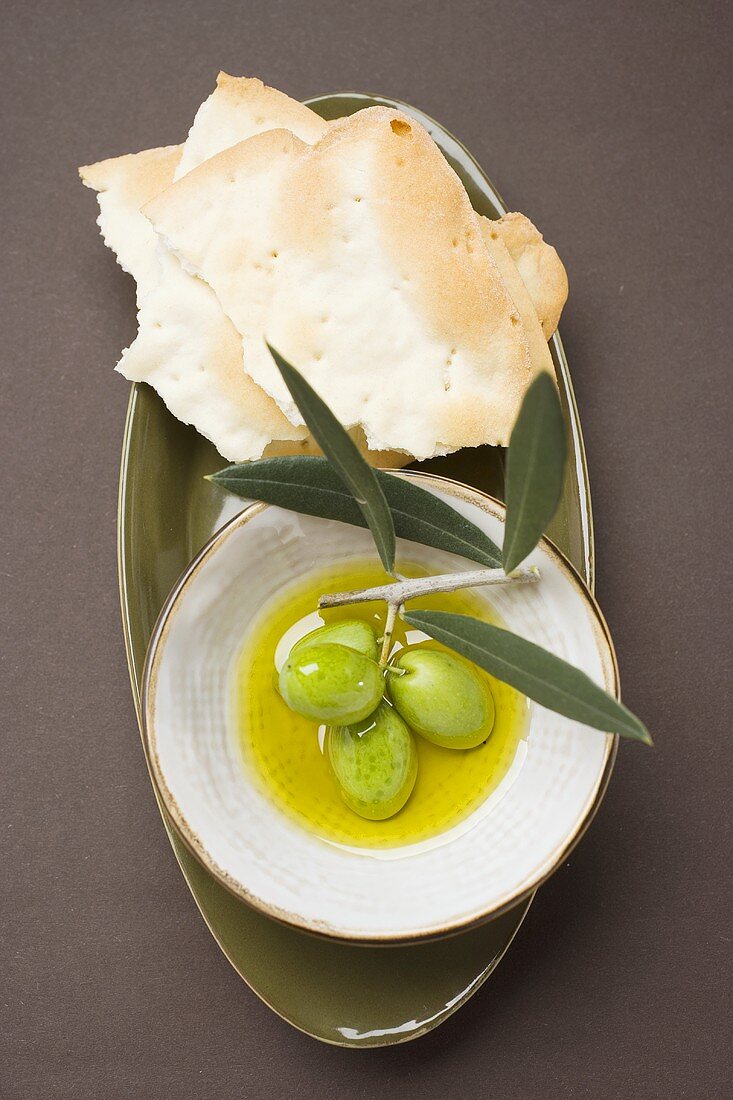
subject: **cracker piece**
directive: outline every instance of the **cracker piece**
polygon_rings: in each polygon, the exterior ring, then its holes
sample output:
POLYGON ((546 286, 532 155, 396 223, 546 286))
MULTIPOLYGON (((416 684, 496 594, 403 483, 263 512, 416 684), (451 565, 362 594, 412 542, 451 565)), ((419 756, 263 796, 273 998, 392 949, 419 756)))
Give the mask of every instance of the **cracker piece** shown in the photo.
POLYGON ((376 106, 336 122, 313 148, 286 131, 269 131, 209 159, 144 208, 158 232, 189 268, 209 284, 243 338, 245 368, 296 424, 302 421, 265 346, 265 337, 299 368, 347 427, 362 426, 372 449, 398 448, 422 458, 484 443, 507 443, 523 394, 537 371, 521 315, 488 249, 464 188, 425 129, 398 111, 376 106))
POLYGON ((534 303, 546 340, 550 339, 557 328, 562 311, 568 296, 568 281, 565 268, 554 247, 545 242, 542 235, 523 213, 508 213, 496 221, 482 220, 494 228, 499 234, 516 265, 534 303))

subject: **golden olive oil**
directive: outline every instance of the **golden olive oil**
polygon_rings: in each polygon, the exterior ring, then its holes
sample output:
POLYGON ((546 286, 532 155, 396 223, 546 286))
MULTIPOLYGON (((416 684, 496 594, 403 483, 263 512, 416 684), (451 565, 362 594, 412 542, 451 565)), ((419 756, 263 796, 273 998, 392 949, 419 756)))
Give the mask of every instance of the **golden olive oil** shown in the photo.
MULTIPOLYGON (((323 593, 358 589, 386 583, 391 579, 376 565, 357 561, 312 574, 283 592, 251 628, 237 662, 235 682, 237 722, 246 766, 254 771, 263 790, 284 813, 324 839, 349 846, 370 848, 391 847, 424 841, 457 825, 482 803, 507 774, 527 727, 527 702, 523 696, 479 669, 475 671, 488 682, 497 712, 492 733, 484 745, 465 751, 441 748, 416 735, 419 774, 412 795, 403 809, 391 819, 376 821, 362 819, 343 802, 324 751, 324 728, 290 710, 276 691, 277 670, 296 640, 324 623, 359 618, 372 624, 378 637, 382 634, 386 605, 379 601, 314 612, 323 593)), ((410 601, 409 608, 444 610, 471 615, 502 625, 485 601, 468 592, 438 594, 410 601)), ((411 644, 423 637, 399 621, 393 635, 395 647, 411 644)), ((400 566, 404 576, 424 576, 426 571, 419 567, 400 566)), ((429 646, 444 648, 430 640, 429 646)))

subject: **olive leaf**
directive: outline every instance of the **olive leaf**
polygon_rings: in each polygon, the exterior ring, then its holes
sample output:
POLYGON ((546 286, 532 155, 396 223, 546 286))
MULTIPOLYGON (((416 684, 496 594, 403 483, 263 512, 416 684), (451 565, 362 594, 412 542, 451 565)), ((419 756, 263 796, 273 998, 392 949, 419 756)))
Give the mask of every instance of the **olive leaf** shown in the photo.
POLYGON ((506 518, 503 552, 504 569, 508 573, 517 567, 536 546, 553 517, 561 497, 566 449, 564 422, 556 384, 548 373, 542 371, 527 390, 511 435, 506 464, 506 518))
POLYGON ((356 445, 329 408, 297 370, 268 343, 267 346, 308 428, 341 479, 351 492, 373 536, 382 564, 387 572, 393 573, 395 557, 395 531, 392 516, 381 486, 373 470, 361 455, 356 445))
POLYGON ((583 672, 539 646, 511 632, 465 615, 435 611, 417 611, 403 614, 407 623, 464 656, 500 680, 507 683, 546 708, 594 728, 613 733, 651 745, 653 740, 642 722, 624 706, 595 683, 583 672))
MULTIPOLYGON (((240 497, 263 501, 301 513, 345 522, 355 526, 366 527, 367 523, 354 498, 327 459, 313 456, 286 456, 232 465, 210 476, 209 480, 240 497)), ((375 474, 392 513, 396 535, 420 544, 442 549, 492 568, 501 565, 501 551, 482 530, 437 496, 404 478, 378 470, 375 474)))

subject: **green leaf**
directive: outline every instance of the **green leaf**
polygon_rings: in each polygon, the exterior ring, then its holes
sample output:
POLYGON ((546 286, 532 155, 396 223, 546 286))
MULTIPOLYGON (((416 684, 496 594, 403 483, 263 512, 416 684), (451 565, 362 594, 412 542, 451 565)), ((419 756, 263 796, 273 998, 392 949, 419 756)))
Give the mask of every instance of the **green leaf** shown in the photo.
POLYGON ((404 618, 407 623, 461 654, 500 680, 509 684, 544 707, 594 728, 651 744, 652 740, 645 726, 627 708, 597 685, 583 672, 544 649, 510 632, 469 616, 435 611, 405 613, 404 618))
POLYGON ((506 521, 503 548, 504 569, 508 573, 517 567, 536 546, 553 517, 561 496, 566 449, 565 428, 557 389, 554 380, 544 371, 536 378, 527 391, 513 429, 507 455, 506 484, 506 521))
MULTIPOLYGON (((210 480, 240 497, 265 501, 298 512, 366 527, 366 521, 355 500, 326 459, 312 456, 288 456, 254 461, 230 466, 211 476, 210 480)), ((501 557, 499 549, 483 531, 438 497, 408 480, 382 471, 374 471, 392 513, 396 533, 399 537, 448 551, 489 567, 500 567, 501 557)))
POLYGON ((387 572, 393 573, 395 556, 395 531, 392 516, 383 492, 373 470, 362 456, 354 442, 329 408, 297 370, 282 357, 269 343, 268 348, 307 426, 326 457, 353 495, 373 536, 382 564, 387 572))

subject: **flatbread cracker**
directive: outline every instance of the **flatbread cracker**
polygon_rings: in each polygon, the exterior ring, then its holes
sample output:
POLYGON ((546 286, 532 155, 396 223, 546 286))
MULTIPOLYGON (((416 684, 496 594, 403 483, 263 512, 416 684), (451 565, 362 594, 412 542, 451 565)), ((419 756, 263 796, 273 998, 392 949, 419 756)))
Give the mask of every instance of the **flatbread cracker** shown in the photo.
MULTIPOLYGON (((158 282, 143 299, 139 313, 139 334, 131 347, 124 352, 117 370, 131 380, 146 381, 156 388, 176 417, 192 424, 216 445, 222 455, 237 462, 267 454, 317 451, 304 428, 292 425, 272 401, 243 370, 241 340, 209 287, 184 272, 176 258, 160 248, 158 256, 160 267, 158 282)), ((173 174, 175 179, 229 145, 276 126, 286 125, 308 140, 316 140, 328 125, 308 108, 256 79, 230 77, 220 72, 215 90, 199 108, 173 174)))
POLYGON ((255 78, 235 77, 219 72, 216 89, 199 108, 183 148, 182 155, 174 177, 178 179, 206 160, 243 140, 268 129, 277 128, 287 129, 309 144, 315 143, 327 130, 328 123, 306 106, 255 78))
POLYGON ((140 207, 171 184, 181 153, 181 146, 168 146, 113 158, 78 168, 83 183, 97 192, 100 214, 96 220, 106 245, 114 252, 121 267, 136 279, 138 304, 156 284, 158 276, 157 236, 147 220, 139 214, 140 207))
MULTIPOLYGON (((193 425, 216 445, 222 455, 234 462, 259 457, 264 453, 318 452, 302 426, 294 426, 243 369, 241 341, 210 288, 183 271, 177 259, 161 247, 149 222, 140 213, 141 206, 171 184, 180 166, 219 151, 222 142, 241 140, 264 128, 287 123, 314 140, 328 125, 303 105, 255 80, 231 78, 221 73, 215 91, 200 108, 185 145, 128 155, 80 170, 85 183, 99 191, 100 223, 105 241, 116 253, 122 265, 138 281, 139 331, 136 340, 123 354, 117 368, 130 381, 145 381, 154 387, 177 418, 193 425)), ((392 456, 379 456, 374 461, 390 461, 392 456)))
MULTIPOLYGON (((321 453, 304 429, 291 424, 270 397, 243 371, 241 338, 227 318, 210 288, 184 271, 175 257, 162 247, 149 221, 140 214, 140 207, 171 184, 181 158, 182 146, 171 146, 115 158, 79 169, 84 183, 97 191, 101 211, 99 221, 105 241, 118 257, 120 264, 138 281, 139 335, 124 353, 117 368, 130 381, 145 381, 155 388, 173 414, 212 441, 224 457, 234 461, 288 453, 321 453)), ((206 130, 211 123, 214 143, 221 139, 222 127, 214 125, 221 114, 218 104, 223 86, 226 116, 235 94, 239 108, 236 118, 227 117, 228 135, 241 138, 255 122, 273 122, 265 113, 268 103, 292 123, 297 121, 309 136, 322 132, 326 125, 308 109, 256 81, 226 79, 221 74, 216 91, 207 101, 209 112, 199 112, 192 128, 199 153, 206 153, 206 130)), ((368 452, 362 432, 354 435, 362 452, 376 465, 400 467, 411 457, 397 452, 368 452)))
POLYGON ((363 425, 370 448, 401 448, 421 458, 483 443, 506 443, 525 389, 537 372, 521 317, 485 244, 478 219, 461 184, 426 131, 402 113, 377 106, 335 123, 313 148, 285 131, 269 131, 207 160, 143 209, 163 238, 212 289, 243 338, 246 369, 296 424, 302 420, 265 346, 265 337, 299 368, 347 426, 363 425))
POLYGON ((549 348, 533 301, 527 286, 524 281, 500 234, 493 227, 497 224, 481 217, 480 224, 485 246, 498 269, 522 323, 527 343, 533 374, 538 373, 543 370, 553 375, 554 369, 549 348))
MULTIPOLYGON (((105 241, 116 254, 120 263, 137 281, 140 331, 132 346, 124 351, 117 368, 128 380, 149 382, 158 392, 174 416, 195 428, 215 444, 224 457, 235 461, 261 456, 273 440, 303 441, 308 433, 292 425, 265 392, 243 370, 240 338, 209 287, 184 272, 176 258, 163 249, 140 207, 172 183, 181 147, 168 147, 120 157, 79 169, 84 183, 99 190, 100 224, 105 241)), ((307 442, 293 448, 309 450, 307 442)))
POLYGON ((557 328, 562 310, 568 297, 568 281, 565 268, 554 247, 545 242, 542 235, 528 218, 517 212, 507 214, 495 221, 482 218, 482 228, 486 229, 485 223, 498 233, 515 263, 532 299, 545 335, 548 341, 557 328))
MULTIPOLYGON (((318 451, 300 427, 294 427, 259 388, 243 375, 241 341, 210 288, 183 271, 177 259, 161 247, 149 223, 139 215, 140 206, 192 167, 256 132, 263 126, 286 125, 309 143, 317 141, 328 127, 314 112, 258 80, 232 77, 220 72, 215 91, 199 109, 184 146, 171 146, 111 159, 79 169, 84 183, 99 192, 99 222, 105 242, 116 253, 121 266, 136 278, 140 325, 139 337, 124 353, 118 369, 131 380, 146 380, 157 388, 176 417, 194 425, 217 444, 222 454, 235 461, 264 454, 318 451), (269 442, 276 435, 295 438, 269 442)), ((510 235, 519 264, 531 274, 542 266, 521 264, 522 250, 542 245, 542 238, 529 222, 530 233, 514 226, 510 235)), ((369 452, 370 461, 382 465, 403 465, 410 455, 394 452, 369 452)), ((364 453, 367 449, 363 431, 357 426, 352 433, 364 453)), ((505 272, 505 281, 511 282, 511 271, 505 272)))

